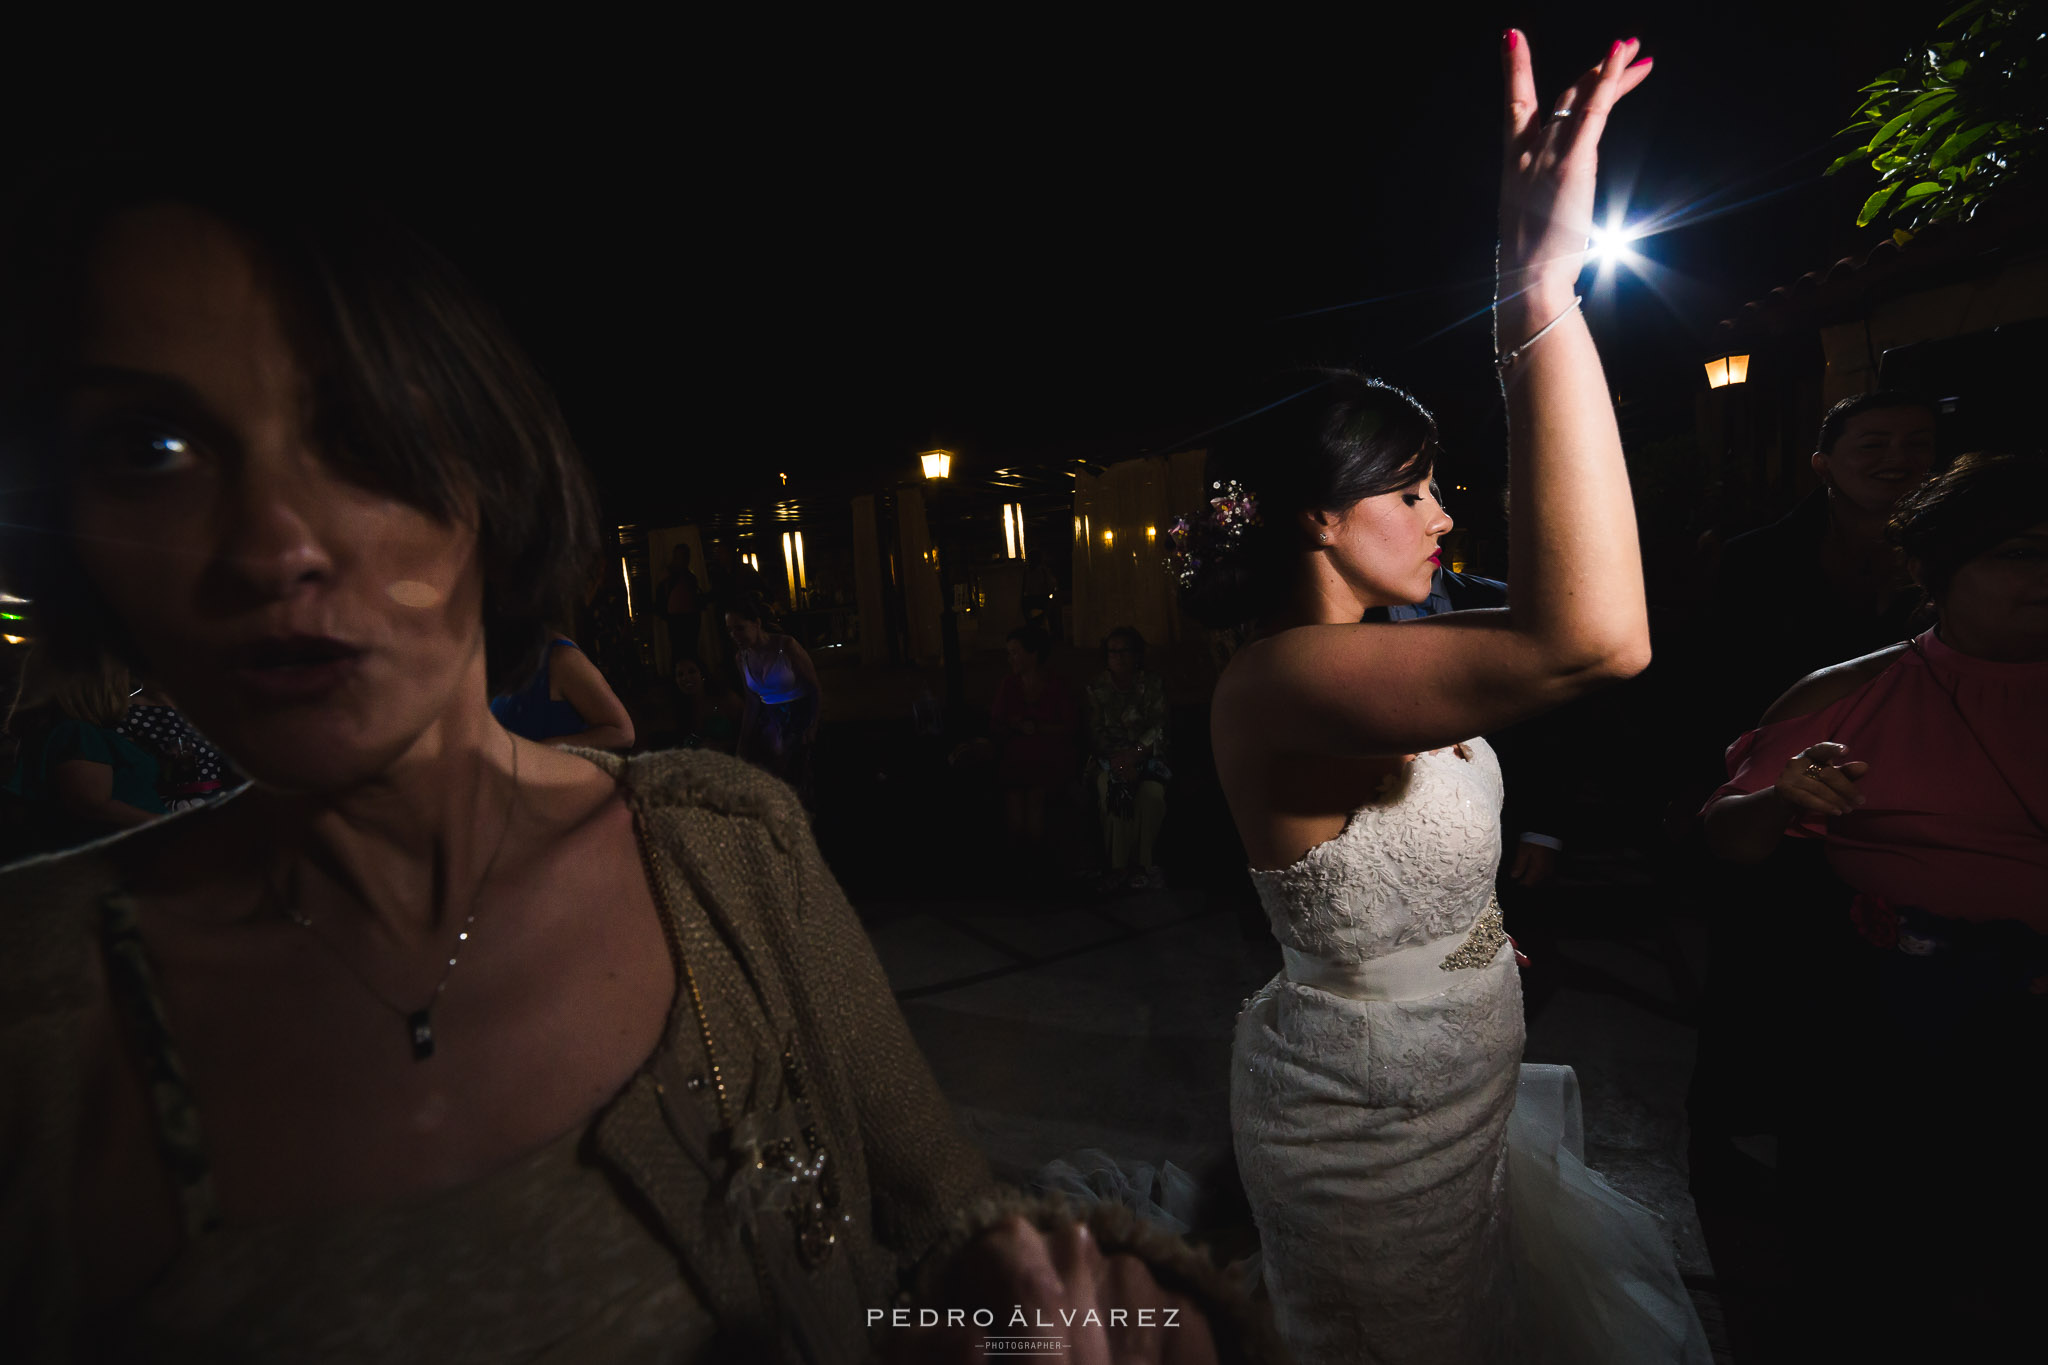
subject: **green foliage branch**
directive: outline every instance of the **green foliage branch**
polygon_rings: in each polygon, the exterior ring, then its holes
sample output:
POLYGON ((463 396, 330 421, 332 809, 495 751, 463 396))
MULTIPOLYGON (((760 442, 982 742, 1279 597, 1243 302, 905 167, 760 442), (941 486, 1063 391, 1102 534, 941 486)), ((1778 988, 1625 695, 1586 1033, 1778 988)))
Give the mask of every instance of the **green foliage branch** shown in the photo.
POLYGON ((1971 0, 1941 21, 1934 38, 1906 60, 1860 89, 1865 98, 1844 134, 1857 133, 1866 139, 1827 168, 1828 176, 1867 161, 1882 183, 1862 204, 1856 224, 1864 227, 1884 216, 1903 225, 1894 235, 1902 241, 1927 224, 1943 220, 1968 221, 1984 203, 2029 183, 2037 172, 2048 133, 2048 5, 2039 0, 1971 0))

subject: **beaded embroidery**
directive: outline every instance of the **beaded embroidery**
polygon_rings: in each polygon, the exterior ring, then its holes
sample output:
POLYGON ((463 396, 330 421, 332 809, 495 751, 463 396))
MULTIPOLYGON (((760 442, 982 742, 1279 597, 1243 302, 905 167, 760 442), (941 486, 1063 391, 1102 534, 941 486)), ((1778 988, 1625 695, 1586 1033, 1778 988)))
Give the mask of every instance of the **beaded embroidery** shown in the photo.
POLYGON ((1501 946, 1509 942, 1497 898, 1490 898, 1487 908, 1474 923, 1464 942, 1439 964, 1440 970, 1449 971, 1487 966, 1494 960, 1501 946))

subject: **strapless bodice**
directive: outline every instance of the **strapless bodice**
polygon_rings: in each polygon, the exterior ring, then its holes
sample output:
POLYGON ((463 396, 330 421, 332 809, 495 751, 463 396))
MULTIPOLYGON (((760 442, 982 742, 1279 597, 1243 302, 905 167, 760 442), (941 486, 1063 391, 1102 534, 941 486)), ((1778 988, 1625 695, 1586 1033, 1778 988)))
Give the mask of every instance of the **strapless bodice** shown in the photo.
POLYGON ((1403 769, 1384 798, 1355 811, 1341 832, 1284 869, 1251 872, 1276 936, 1282 946, 1333 964, 1360 963, 1399 949, 1465 933, 1488 907, 1500 853, 1501 774, 1495 754, 1483 739, 1461 745, 1420 755, 1403 769))

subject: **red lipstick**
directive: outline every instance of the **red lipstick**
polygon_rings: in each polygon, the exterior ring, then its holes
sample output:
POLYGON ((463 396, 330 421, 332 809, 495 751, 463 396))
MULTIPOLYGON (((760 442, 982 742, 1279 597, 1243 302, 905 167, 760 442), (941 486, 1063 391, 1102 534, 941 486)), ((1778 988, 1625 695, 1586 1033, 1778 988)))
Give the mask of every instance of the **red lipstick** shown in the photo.
POLYGON ((229 656, 230 677, 253 702, 282 705, 318 701, 350 681, 360 671, 364 650, 331 637, 289 636, 258 640, 232 650, 229 656))

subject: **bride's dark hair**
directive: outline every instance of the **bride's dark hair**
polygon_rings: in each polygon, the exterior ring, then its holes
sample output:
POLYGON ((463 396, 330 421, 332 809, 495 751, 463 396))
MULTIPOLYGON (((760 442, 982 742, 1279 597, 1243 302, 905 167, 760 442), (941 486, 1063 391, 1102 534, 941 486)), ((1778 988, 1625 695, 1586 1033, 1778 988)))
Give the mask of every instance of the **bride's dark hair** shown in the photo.
POLYGON ((1433 415, 1407 392, 1353 370, 1320 370, 1323 382, 1313 393, 1236 427, 1212 449, 1207 478, 1213 490, 1234 480, 1257 502, 1258 520, 1226 534, 1215 533, 1215 513, 1210 506, 1186 509, 1187 543, 1181 565, 1181 602, 1190 615, 1214 629, 1232 629, 1262 619, 1280 604, 1306 544, 1302 513, 1341 510, 1361 500, 1403 489, 1429 477, 1438 456, 1438 434, 1433 415))

